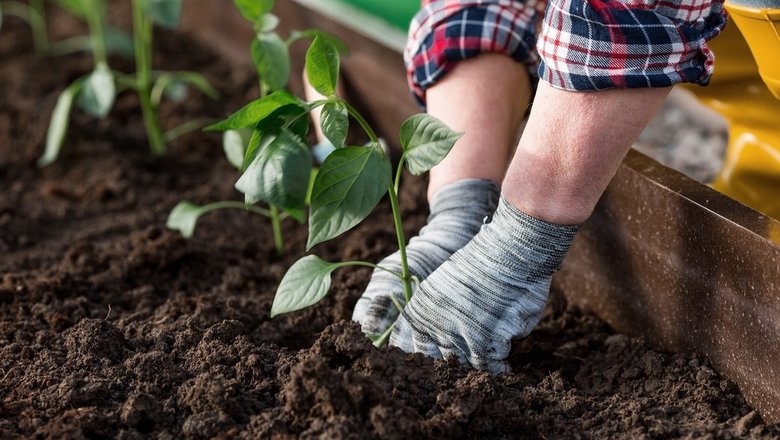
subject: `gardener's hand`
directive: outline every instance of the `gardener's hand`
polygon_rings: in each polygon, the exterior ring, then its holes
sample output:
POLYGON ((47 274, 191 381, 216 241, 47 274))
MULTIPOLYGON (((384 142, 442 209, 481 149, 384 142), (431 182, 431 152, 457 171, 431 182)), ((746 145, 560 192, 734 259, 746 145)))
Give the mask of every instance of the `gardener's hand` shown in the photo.
POLYGON ((558 269, 579 227, 551 224, 531 217, 521 212, 502 198, 490 224, 485 224, 475 238, 431 274, 420 286, 396 322, 389 343, 408 352, 419 352, 434 358, 441 358, 454 355, 462 362, 495 373, 507 372, 510 368, 505 360, 509 355, 512 338, 526 336, 540 320, 547 300, 551 277, 558 269))
MULTIPOLYGON (((493 213, 498 202, 499 190, 496 184, 489 180, 475 179, 467 179, 455 182, 441 189, 434 195, 430 205, 430 213, 427 224, 420 231, 418 236, 413 238, 407 247, 407 259, 411 274, 422 281, 456 251, 465 245, 477 233, 485 218, 493 213)), ((363 332, 369 335, 381 335, 397 319, 399 312, 391 297, 395 297, 399 305, 404 306, 403 284, 398 277, 384 270, 375 269, 366 290, 356 304, 352 319, 361 324, 363 332)), ((400 254, 396 252, 378 263, 379 267, 401 274, 400 254)))

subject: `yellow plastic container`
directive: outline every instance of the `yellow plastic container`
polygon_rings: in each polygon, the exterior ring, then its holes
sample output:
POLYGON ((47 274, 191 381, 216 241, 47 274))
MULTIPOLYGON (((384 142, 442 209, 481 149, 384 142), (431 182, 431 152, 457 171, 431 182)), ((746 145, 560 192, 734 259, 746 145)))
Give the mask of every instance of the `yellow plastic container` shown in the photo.
POLYGON ((760 17, 780 17, 780 10, 753 10, 740 6, 732 6, 727 3, 727 9, 738 26, 729 25, 720 36, 711 41, 710 45, 716 56, 715 72, 709 87, 688 87, 703 103, 722 114, 729 124, 729 141, 723 168, 712 184, 714 188, 769 216, 780 219, 780 100, 774 98, 780 93, 780 39, 775 31, 777 22, 757 22, 760 17), (740 33, 747 27, 748 40, 740 33))
POLYGON ((776 98, 780 99, 780 9, 759 9, 726 3, 726 7, 732 20, 737 26, 746 40, 757 63, 760 75, 776 98))

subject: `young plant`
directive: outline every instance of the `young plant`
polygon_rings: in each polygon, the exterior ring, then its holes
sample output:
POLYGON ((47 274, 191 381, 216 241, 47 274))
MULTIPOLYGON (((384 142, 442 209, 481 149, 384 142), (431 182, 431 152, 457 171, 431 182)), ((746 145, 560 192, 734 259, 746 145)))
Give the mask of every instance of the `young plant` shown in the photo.
POLYGON ((107 116, 118 94, 125 90, 135 91, 139 96, 147 135, 152 153, 158 155, 165 153, 167 142, 188 131, 198 128, 200 122, 190 122, 163 133, 156 112, 164 95, 175 101, 184 100, 187 85, 193 86, 214 99, 218 98, 218 93, 203 76, 193 72, 167 72, 153 71, 151 63, 152 33, 152 23, 171 28, 178 23, 181 11, 181 0, 133 0, 133 49, 135 57, 136 70, 135 74, 126 74, 111 69, 108 63, 106 43, 110 41, 120 42, 120 38, 107 38, 105 31, 105 0, 59 0, 60 4, 76 14, 84 17, 88 24, 90 36, 90 47, 94 61, 94 68, 92 72, 75 80, 60 95, 54 109, 48 129, 44 153, 38 160, 38 165, 42 167, 50 164, 57 159, 66 135, 73 104, 77 103, 84 112, 102 119, 107 116))
MULTIPOLYGON (((268 156, 264 161, 276 164, 276 169, 262 170, 271 174, 293 168, 310 166, 309 161, 304 164, 288 153, 299 148, 290 125, 300 115, 322 105, 321 127, 324 133, 337 149, 324 160, 313 183, 309 216, 309 231, 307 250, 322 242, 335 238, 358 224, 370 214, 386 193, 389 197, 401 261, 401 272, 397 273, 365 261, 328 262, 314 255, 305 256, 292 265, 282 280, 272 306, 271 316, 302 309, 318 302, 328 293, 332 271, 345 266, 365 266, 390 271, 402 281, 404 288, 404 300, 407 304, 412 295, 412 278, 407 264, 406 246, 398 198, 399 183, 404 165, 415 176, 427 171, 443 159, 461 135, 451 130, 440 121, 427 114, 414 115, 403 123, 400 130, 400 143, 403 149, 399 165, 393 177, 389 159, 380 145, 378 137, 363 117, 350 105, 335 94, 339 68, 338 50, 326 39, 316 36, 306 55, 306 75, 312 85, 325 99, 309 103, 302 102, 288 95, 279 95, 262 100, 242 109, 222 124, 238 127, 265 115, 255 127, 256 132, 260 129, 264 136, 277 136, 286 147, 260 150, 254 158, 268 156), (346 146, 345 142, 350 116, 359 123, 370 139, 368 146, 346 146), (289 121, 280 125, 266 124, 266 120, 276 118, 279 113, 287 115, 289 121), (293 135, 283 138, 279 135, 289 132, 293 135)), ((280 178, 264 179, 272 184, 266 191, 284 193, 288 188, 280 178)), ((382 335, 374 335, 374 344, 381 345, 389 335, 391 328, 382 335)), ((405 304, 395 304, 400 310, 405 304)))
POLYGON ((36 53, 43 55, 49 54, 49 47, 48 36, 46 26, 46 15, 43 0, 30 0, 29 4, 18 1, 10 0, 0 1, 0 29, 2 26, 2 19, 4 15, 15 16, 25 21, 30 27, 32 32, 33 42, 36 53))
POLYGON ((167 227, 180 231, 185 238, 191 236, 198 219, 202 215, 215 209, 228 208, 243 208, 270 218, 277 252, 281 256, 284 246, 280 222, 288 216, 303 222, 309 184, 314 173, 311 154, 305 141, 309 129, 307 106, 285 90, 290 74, 289 46, 302 38, 320 36, 344 51, 344 45, 335 38, 312 30, 293 32, 285 41, 275 30, 280 20, 271 13, 274 6, 274 0, 233 0, 243 17, 252 23, 256 36, 251 42, 250 53, 259 78, 259 98, 251 102, 224 121, 206 127, 206 131, 224 131, 223 146, 228 160, 243 173, 234 186, 245 196, 245 202, 217 202, 202 206, 183 201, 172 210, 167 222, 167 227), (254 205, 261 202, 268 203, 268 210, 254 205))
POLYGON ((94 4, 95 8, 87 9, 92 3, 81 0, 53 0, 59 7, 74 16, 91 24, 90 28, 95 29, 95 33, 102 34, 103 44, 96 49, 96 36, 91 34, 86 36, 76 36, 50 43, 49 55, 60 56, 77 52, 93 52, 102 48, 108 53, 114 53, 126 57, 133 57, 133 46, 132 37, 126 32, 107 23, 105 5, 102 1, 94 4))
MULTIPOLYGON (((272 206, 268 209, 258 206, 248 198, 245 202, 235 201, 222 201, 210 203, 206 205, 198 205, 188 201, 179 202, 171 211, 165 225, 170 229, 179 231, 183 237, 188 239, 193 236, 197 222, 201 216, 209 212, 220 209, 242 209, 271 219, 274 238, 275 249, 278 255, 283 255, 284 245, 281 229, 281 222, 290 214, 284 213, 279 213, 278 209, 272 206)), ((246 140, 242 131, 230 131, 225 132, 223 142, 227 160, 241 172, 243 169, 243 151, 246 140)))

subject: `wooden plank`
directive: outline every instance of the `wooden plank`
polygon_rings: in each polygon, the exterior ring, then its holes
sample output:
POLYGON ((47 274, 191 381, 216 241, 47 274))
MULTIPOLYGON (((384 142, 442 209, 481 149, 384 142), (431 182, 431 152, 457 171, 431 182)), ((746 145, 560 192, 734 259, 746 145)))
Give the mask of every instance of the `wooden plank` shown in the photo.
POLYGON ((719 371, 738 384, 749 402, 770 422, 780 421, 780 223, 632 150, 609 186, 591 218, 582 229, 554 282, 554 287, 565 294, 569 301, 597 315, 619 332, 643 337, 657 345, 671 351, 692 350, 705 354, 719 371))

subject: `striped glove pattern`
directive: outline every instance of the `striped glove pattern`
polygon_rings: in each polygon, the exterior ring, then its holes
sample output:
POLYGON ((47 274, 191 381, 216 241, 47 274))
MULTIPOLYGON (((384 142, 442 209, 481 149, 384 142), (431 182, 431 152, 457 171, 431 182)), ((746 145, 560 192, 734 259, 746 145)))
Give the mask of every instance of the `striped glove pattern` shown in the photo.
MULTIPOLYGON (((437 191, 430 204, 430 214, 426 223, 417 236, 411 239, 407 247, 407 258, 411 274, 421 281, 434 271, 456 251, 468 243, 479 230, 486 218, 493 214, 499 199, 500 192, 498 187, 493 181, 482 179, 464 179, 448 185, 437 191)), ((404 304, 403 284, 399 278, 381 269, 375 269, 367 287, 355 306, 352 319, 360 323, 365 334, 370 335, 381 335, 397 319, 399 312, 391 297, 395 297, 400 305, 404 304)), ((378 262, 379 266, 399 274, 401 270, 400 256, 397 252, 378 262)))
POLYGON ((389 343, 407 352, 419 352, 434 358, 441 358, 454 355, 462 362, 493 373, 507 372, 510 368, 505 360, 509 355, 512 338, 527 336, 541 318, 547 301, 552 274, 558 271, 580 225, 556 225, 526 215, 510 204, 502 197, 491 222, 484 225, 474 238, 422 282, 396 322, 389 343))

